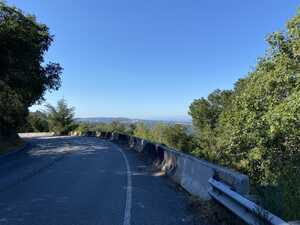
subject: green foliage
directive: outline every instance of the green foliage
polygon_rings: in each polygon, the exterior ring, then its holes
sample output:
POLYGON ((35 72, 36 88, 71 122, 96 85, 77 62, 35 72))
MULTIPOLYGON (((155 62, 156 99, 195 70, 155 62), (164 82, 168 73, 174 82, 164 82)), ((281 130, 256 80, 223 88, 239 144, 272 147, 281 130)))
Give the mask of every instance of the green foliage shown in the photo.
POLYGON ((37 112, 30 112, 27 118, 27 122, 25 125, 25 126, 21 132, 47 132, 49 131, 49 127, 47 115, 44 113, 40 111, 35 111, 37 112))
POLYGON ((86 123, 78 123, 75 129, 75 131, 79 132, 83 134, 83 133, 87 133, 89 131, 94 131, 92 126, 90 124, 86 123))
POLYGON ((132 126, 128 125, 128 126, 118 121, 114 121, 108 124, 104 123, 98 123, 91 128, 89 129, 93 131, 104 132, 116 132, 120 133, 129 134, 128 132, 131 132, 130 127, 132 126))
POLYGON ((171 125, 164 124, 160 123, 157 124, 152 128, 147 127, 144 123, 140 123, 136 125, 136 129, 134 131, 134 136, 148 140, 157 143, 163 144, 171 148, 175 148, 175 149, 187 152, 190 152, 192 148, 192 141, 191 137, 188 133, 187 127, 179 124, 171 125))
POLYGON ((137 122, 136 127, 133 134, 134 134, 134 136, 144 139, 148 140, 152 140, 153 139, 152 136, 150 128, 148 127, 143 123, 138 123, 137 122))
POLYGON ((108 131, 112 132, 125 133, 126 129, 125 125, 121 123, 118 121, 113 121, 110 125, 109 123, 108 130, 108 131))
POLYGON ((45 64, 44 59, 44 55, 53 40, 53 36, 49 35, 49 30, 46 25, 38 23, 33 15, 25 15, 19 10, 13 7, 9 7, 0 1, 0 135, 8 136, 15 132, 16 129, 24 124, 28 113, 28 108, 37 102, 43 100, 44 93, 48 90, 57 90, 60 86, 60 77, 62 69, 59 64, 53 63, 45 64))
MULTIPOLYGON (((159 141, 164 144, 172 148, 174 148, 178 150, 186 152, 190 152, 192 148, 192 140, 189 134, 188 133, 187 127, 179 124, 174 124, 176 125, 165 125, 163 129, 161 130, 162 134, 161 135, 162 139, 159 141)), ((155 139, 159 140, 158 138, 155 139)))
POLYGON ((15 129, 22 124, 24 125, 27 114, 27 110, 22 101, 19 95, 3 82, 0 79, 0 136, 9 137, 15 133, 15 129))
POLYGON ((217 142, 218 134, 219 118, 221 114, 230 103, 232 94, 232 91, 225 91, 217 90, 209 95, 207 99, 203 98, 196 100, 191 104, 189 114, 193 117, 194 135, 194 142, 196 146, 192 151, 193 154, 199 157, 205 158, 211 161, 218 161, 219 157, 218 144, 217 142))
POLYGON ((129 135, 132 136, 134 135, 134 132, 136 128, 136 124, 128 124, 130 125, 126 126, 124 133, 129 135))
POLYGON ((74 131, 77 131, 82 133, 93 132, 116 132, 131 135, 133 134, 133 130, 135 127, 134 123, 129 125, 121 123, 118 121, 113 121, 113 122, 108 124, 106 123, 93 123, 79 122, 77 125, 77 126, 74 131))
POLYGON ((51 105, 50 104, 46 105, 47 110, 47 114, 49 125, 50 131, 54 132, 58 135, 63 135, 67 134, 74 129, 75 124, 74 123, 74 114, 75 108, 73 107, 69 107, 64 99, 60 99, 62 100, 58 101, 57 106, 55 107, 51 105))
POLYGON ((195 154, 208 159, 239 170, 249 175, 254 187, 258 190, 273 190, 272 194, 263 195, 263 202, 265 206, 274 211, 273 205, 281 205, 280 215, 290 220, 299 219, 300 213, 300 187, 299 183, 300 167, 300 10, 287 24, 287 32, 273 32, 267 39, 269 48, 265 56, 260 59, 255 69, 244 78, 237 82, 232 92, 215 92, 206 99, 203 98, 195 101, 190 108, 190 114, 193 118, 193 122, 195 129, 195 142, 197 146, 195 154), (272 196, 282 196, 275 199, 272 196), (281 201, 276 203, 273 200, 281 201))

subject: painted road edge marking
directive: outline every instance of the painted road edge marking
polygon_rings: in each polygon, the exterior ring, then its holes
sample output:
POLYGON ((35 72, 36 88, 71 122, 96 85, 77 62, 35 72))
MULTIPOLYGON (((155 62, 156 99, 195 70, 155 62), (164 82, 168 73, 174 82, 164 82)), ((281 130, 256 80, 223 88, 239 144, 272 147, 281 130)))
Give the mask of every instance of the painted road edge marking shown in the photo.
POLYGON ((123 225, 130 225, 131 219, 132 198, 132 182, 131 171, 128 159, 127 158, 127 157, 121 148, 115 145, 115 146, 120 153, 121 153, 126 165, 127 180, 126 195, 126 203, 125 210, 124 214, 123 225))

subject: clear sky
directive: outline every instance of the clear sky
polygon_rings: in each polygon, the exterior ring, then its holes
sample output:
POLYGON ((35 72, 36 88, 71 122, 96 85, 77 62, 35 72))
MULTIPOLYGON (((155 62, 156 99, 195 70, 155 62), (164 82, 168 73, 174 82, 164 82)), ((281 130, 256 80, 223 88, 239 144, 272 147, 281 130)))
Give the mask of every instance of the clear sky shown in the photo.
POLYGON ((55 35, 55 40, 47 55, 47 60, 58 62, 64 67, 63 82, 60 91, 46 95, 46 100, 53 104, 59 99, 63 97, 72 105, 76 107, 76 116, 81 117, 108 116, 121 116, 135 118, 177 118, 187 116, 188 107, 194 99, 206 96, 215 89, 230 89, 237 79, 247 74, 255 64, 257 57, 262 56, 266 48, 264 40, 267 34, 277 30, 283 30, 285 21, 292 16, 300 5, 298 0, 153 0, 7 0, 8 4, 15 5, 26 12, 36 15, 38 21, 45 23, 50 27, 51 33, 55 35))

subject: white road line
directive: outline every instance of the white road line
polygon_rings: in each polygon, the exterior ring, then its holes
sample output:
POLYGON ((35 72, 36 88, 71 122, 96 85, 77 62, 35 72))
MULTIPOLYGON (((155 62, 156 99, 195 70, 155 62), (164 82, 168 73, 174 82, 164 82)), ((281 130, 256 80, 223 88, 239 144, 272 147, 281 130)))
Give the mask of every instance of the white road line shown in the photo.
POLYGON ((132 184, 131 171, 129 163, 127 158, 125 154, 122 149, 115 145, 114 145, 117 149, 122 155, 124 159, 126 165, 127 175, 127 185, 126 190, 127 188, 126 197, 126 203, 125 210, 124 214, 123 225, 130 225, 131 219, 132 198, 132 184))

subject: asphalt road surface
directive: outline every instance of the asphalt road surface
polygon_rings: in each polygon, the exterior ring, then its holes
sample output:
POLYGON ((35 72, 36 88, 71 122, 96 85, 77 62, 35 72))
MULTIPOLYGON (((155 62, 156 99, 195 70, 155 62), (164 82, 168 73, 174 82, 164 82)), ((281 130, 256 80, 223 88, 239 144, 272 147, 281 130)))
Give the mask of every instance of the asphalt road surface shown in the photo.
POLYGON ((50 137, 30 139, 33 148, 8 155, 0 157, 0 225, 188 225, 198 224, 188 209, 188 202, 184 193, 176 191, 169 181, 159 173, 153 171, 145 161, 139 159, 136 153, 121 148, 107 141, 94 138, 82 137, 50 137))

